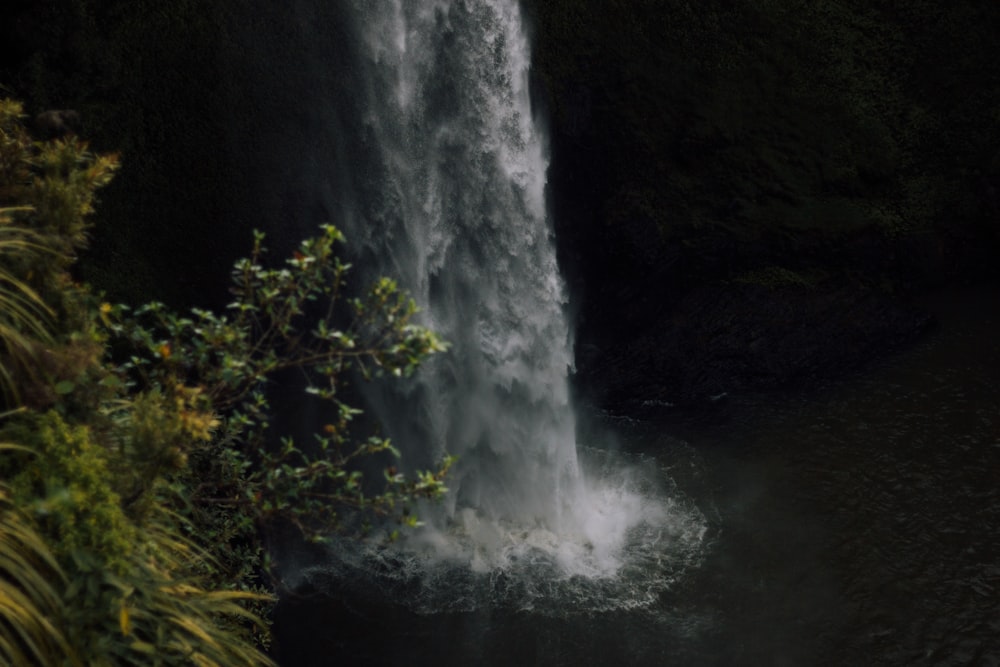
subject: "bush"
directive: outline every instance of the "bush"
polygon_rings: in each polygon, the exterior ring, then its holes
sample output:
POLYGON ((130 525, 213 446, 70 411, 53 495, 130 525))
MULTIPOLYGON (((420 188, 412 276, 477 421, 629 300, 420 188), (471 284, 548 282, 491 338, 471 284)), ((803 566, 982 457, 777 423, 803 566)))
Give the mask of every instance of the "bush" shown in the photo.
POLYGON ((433 333, 412 323, 416 305, 386 278, 353 299, 343 293, 348 268, 334 252, 343 236, 331 225, 304 241, 281 268, 265 268, 264 236, 256 233, 251 257, 235 263, 232 290, 235 298, 223 314, 196 309, 183 316, 156 302, 133 309, 105 303, 69 275, 75 255, 84 245, 96 191, 110 179, 118 162, 113 156, 94 156, 77 138, 35 143, 24 129, 18 103, 0 100, 0 379, 6 382, 0 453, 0 612, 0 659, 15 664, 268 664, 258 647, 267 634, 257 612, 266 611, 268 565, 260 537, 273 527, 296 527, 306 539, 319 540, 346 525, 365 525, 375 516, 395 515, 402 524, 416 524, 408 504, 415 498, 442 495, 449 461, 410 480, 389 467, 378 484, 364 479, 356 464, 372 456, 399 455, 384 437, 359 437, 354 420, 359 411, 342 401, 346 377, 410 374, 424 356, 445 348, 433 333), (304 391, 328 405, 330 417, 307 446, 272 432, 267 388, 276 375, 293 371, 304 380, 304 391))

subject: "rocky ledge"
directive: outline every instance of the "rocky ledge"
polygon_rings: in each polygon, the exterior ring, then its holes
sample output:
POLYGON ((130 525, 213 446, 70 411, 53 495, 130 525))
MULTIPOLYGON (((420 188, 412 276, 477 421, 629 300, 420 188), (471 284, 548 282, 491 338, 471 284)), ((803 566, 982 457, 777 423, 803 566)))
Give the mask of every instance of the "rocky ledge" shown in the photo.
POLYGON ((877 291, 856 288, 742 283, 729 283, 697 287, 643 331, 604 350, 592 345, 578 351, 578 384, 594 403, 613 413, 640 416, 675 407, 681 408, 715 401, 724 396, 745 391, 792 388, 851 370, 911 341, 932 324, 931 316, 877 291))

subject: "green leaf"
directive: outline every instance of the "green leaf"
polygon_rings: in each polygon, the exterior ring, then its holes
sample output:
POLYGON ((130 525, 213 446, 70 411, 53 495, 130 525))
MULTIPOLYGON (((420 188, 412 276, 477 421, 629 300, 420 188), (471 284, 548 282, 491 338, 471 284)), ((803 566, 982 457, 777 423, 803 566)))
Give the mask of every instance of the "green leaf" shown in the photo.
POLYGON ((75 384, 68 380, 64 380, 57 383, 54 388, 57 394, 62 395, 66 395, 72 392, 75 388, 75 384))
POLYGON ((100 385, 105 387, 112 388, 116 388, 120 386, 121 382, 120 378, 115 375, 108 375, 100 381, 100 385))

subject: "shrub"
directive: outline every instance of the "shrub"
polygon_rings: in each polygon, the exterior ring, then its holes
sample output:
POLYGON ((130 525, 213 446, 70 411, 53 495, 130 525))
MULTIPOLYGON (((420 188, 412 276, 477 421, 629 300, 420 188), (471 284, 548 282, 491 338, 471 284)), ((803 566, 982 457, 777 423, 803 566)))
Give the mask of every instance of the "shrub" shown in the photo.
POLYGON ((118 167, 115 156, 93 156, 77 138, 35 143, 24 130, 19 104, 0 100, 0 380, 6 384, 5 409, 0 418, 0 524, 0 658, 15 664, 269 664, 255 644, 266 635, 257 611, 266 610, 268 564, 259 538, 271 527, 296 527, 306 539, 319 540, 335 531, 389 514, 413 526, 410 500, 442 495, 449 460, 411 480, 389 467, 377 484, 362 479, 357 463, 372 456, 399 455, 385 438, 360 436, 354 422, 359 411, 343 401, 345 381, 351 376, 408 375, 426 355, 445 349, 435 334, 412 323, 416 305, 388 278, 352 298, 343 293, 348 266, 335 255, 341 232, 327 224, 279 268, 265 268, 264 237, 256 233, 252 253, 232 270, 234 300, 222 314, 196 309, 183 316, 156 302, 133 309, 105 303, 68 274, 76 253, 84 246, 96 192, 118 167), (278 373, 297 373, 307 394, 328 405, 330 417, 307 446, 272 431, 268 387, 278 373))

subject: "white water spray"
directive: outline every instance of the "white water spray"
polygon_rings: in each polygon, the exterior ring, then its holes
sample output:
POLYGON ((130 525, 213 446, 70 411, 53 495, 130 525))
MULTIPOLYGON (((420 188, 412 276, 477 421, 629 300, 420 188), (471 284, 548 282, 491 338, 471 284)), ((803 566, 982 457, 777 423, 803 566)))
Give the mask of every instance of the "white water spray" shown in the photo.
POLYGON ((427 562, 446 563, 488 577, 544 568, 547 580, 616 578, 627 568, 629 544, 664 552, 673 545, 683 552, 701 540, 703 526, 671 502, 646 492, 624 474, 585 479, 577 455, 576 426, 568 384, 572 344, 564 310, 565 296, 543 203, 547 162, 544 140, 532 118, 528 90, 529 49, 516 0, 357 0, 356 9, 366 90, 360 91, 367 156, 352 165, 359 187, 343 217, 350 242, 364 244, 366 271, 398 277, 423 310, 423 322, 451 343, 451 351, 430 361, 400 395, 398 387, 372 390, 369 405, 411 464, 424 466, 446 452, 459 457, 442 517, 422 509, 431 526, 404 543, 427 576, 427 562))

